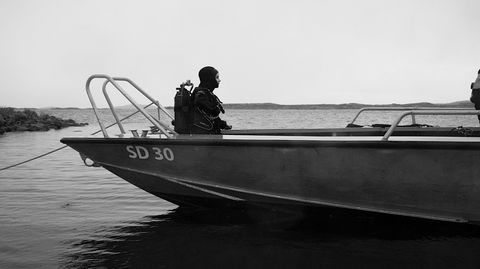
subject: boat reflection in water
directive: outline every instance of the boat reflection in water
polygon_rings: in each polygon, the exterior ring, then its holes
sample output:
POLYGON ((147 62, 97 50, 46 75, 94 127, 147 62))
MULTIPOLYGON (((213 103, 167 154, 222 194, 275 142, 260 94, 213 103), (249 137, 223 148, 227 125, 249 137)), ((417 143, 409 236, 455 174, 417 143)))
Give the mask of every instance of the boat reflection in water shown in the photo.
POLYGON ((179 208, 166 215, 146 218, 141 222, 120 224, 116 227, 112 227, 99 230, 88 240, 74 241, 67 247, 69 255, 63 258, 66 267, 77 268, 237 268, 356 268, 360 266, 366 268, 404 268, 413 265, 417 268, 468 268, 480 264, 478 253, 478 240, 480 233, 478 226, 440 222, 382 215, 377 216, 350 214, 321 217, 327 215, 304 211, 296 217, 289 216, 257 214, 253 212, 206 210, 195 211, 179 208))

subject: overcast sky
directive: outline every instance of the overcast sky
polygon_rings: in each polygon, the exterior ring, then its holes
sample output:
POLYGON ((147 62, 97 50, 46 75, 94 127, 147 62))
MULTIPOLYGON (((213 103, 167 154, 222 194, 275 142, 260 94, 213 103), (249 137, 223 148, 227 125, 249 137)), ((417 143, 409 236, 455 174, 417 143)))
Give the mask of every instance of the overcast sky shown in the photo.
POLYGON ((209 64, 220 70, 221 84, 215 93, 226 103, 249 103, 270 102, 282 104, 362 103, 371 104, 405 103, 424 101, 438 103, 467 100, 470 93, 469 87, 480 67, 480 1, 476 0, 319 0, 271 1, 249 0, 234 1, 218 0, 165 1, 35 0, 0 0, 0 106, 27 107, 90 107, 85 91, 85 80, 92 74, 106 74, 130 78, 165 105, 172 105, 176 86, 187 78, 198 84, 198 69, 209 64))

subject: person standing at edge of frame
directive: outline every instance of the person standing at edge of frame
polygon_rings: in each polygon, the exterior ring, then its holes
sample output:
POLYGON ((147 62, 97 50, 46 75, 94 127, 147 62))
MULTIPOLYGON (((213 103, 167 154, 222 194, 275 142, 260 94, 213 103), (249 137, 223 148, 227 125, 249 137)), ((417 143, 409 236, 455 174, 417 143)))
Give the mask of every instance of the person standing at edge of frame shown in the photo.
MULTIPOLYGON (((474 105, 476 110, 480 110, 480 68, 477 74, 477 77, 475 82, 471 83, 471 95, 470 100, 474 105)), ((478 115, 478 119, 480 123, 480 115, 478 115)))

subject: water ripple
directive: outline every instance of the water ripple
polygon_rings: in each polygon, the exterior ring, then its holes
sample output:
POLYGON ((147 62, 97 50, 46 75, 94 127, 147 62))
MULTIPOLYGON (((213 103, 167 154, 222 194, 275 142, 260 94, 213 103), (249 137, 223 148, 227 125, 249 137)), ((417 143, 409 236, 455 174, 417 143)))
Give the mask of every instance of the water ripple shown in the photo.
MULTIPOLYGON (((462 226, 438 227, 429 223, 372 223, 368 221, 309 220, 305 223, 279 220, 275 218, 262 219, 261 223, 270 223, 261 227, 248 221, 259 217, 249 212, 240 216, 225 212, 197 213, 187 212, 170 203, 157 198, 135 187, 103 169, 85 167, 75 150, 67 148, 46 157, 0 173, 0 268, 143 268, 147 267, 172 268, 234 268, 263 267, 267 268, 374 267, 402 268, 409 267, 435 268, 442 267, 479 268, 480 234, 462 226)), ((90 123, 90 126, 43 132, 10 133, 0 136, 0 167, 13 164, 62 146, 59 142, 60 138, 68 136, 85 136, 99 129, 90 110, 52 110, 47 112, 56 116, 90 123)), ((231 110, 224 117, 236 128, 301 128, 344 127, 357 111, 351 110, 231 110)), ((475 117, 434 119, 420 116, 416 121, 447 126, 473 126, 478 124, 475 117)), ((385 123, 391 121, 394 115, 386 113, 359 118, 359 124, 385 123)), ((127 123, 137 127, 140 118, 134 117, 127 123)), ((132 111, 121 111, 122 117, 132 111)))

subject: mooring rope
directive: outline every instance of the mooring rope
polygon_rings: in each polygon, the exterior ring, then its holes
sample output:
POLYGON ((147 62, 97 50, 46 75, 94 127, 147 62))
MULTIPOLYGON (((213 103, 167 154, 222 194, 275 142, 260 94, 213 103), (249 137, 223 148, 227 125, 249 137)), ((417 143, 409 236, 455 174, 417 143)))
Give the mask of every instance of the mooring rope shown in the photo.
POLYGON ((65 148, 67 147, 66 145, 48 152, 35 157, 21 162, 16 164, 11 165, 0 169, 0 171, 6 170, 16 166, 18 166, 25 163, 35 160, 48 155, 55 152, 65 148))
MULTIPOLYGON (((29 162, 43 157, 63 149, 69 147, 66 145, 63 146, 45 153, 32 158, 6 167, 2 168, 0 168, 0 171, 6 170, 12 168, 29 162)), ((137 111, 121 119, 120 122, 121 122, 131 117, 140 112, 138 109, 137 111)), ((118 123, 113 123, 109 125, 104 129, 107 129, 117 124, 118 123)), ((99 130, 89 135, 94 135, 99 133, 102 131, 100 130, 99 130)), ((145 109, 154 104, 153 102, 148 105, 143 108, 145 109)))

